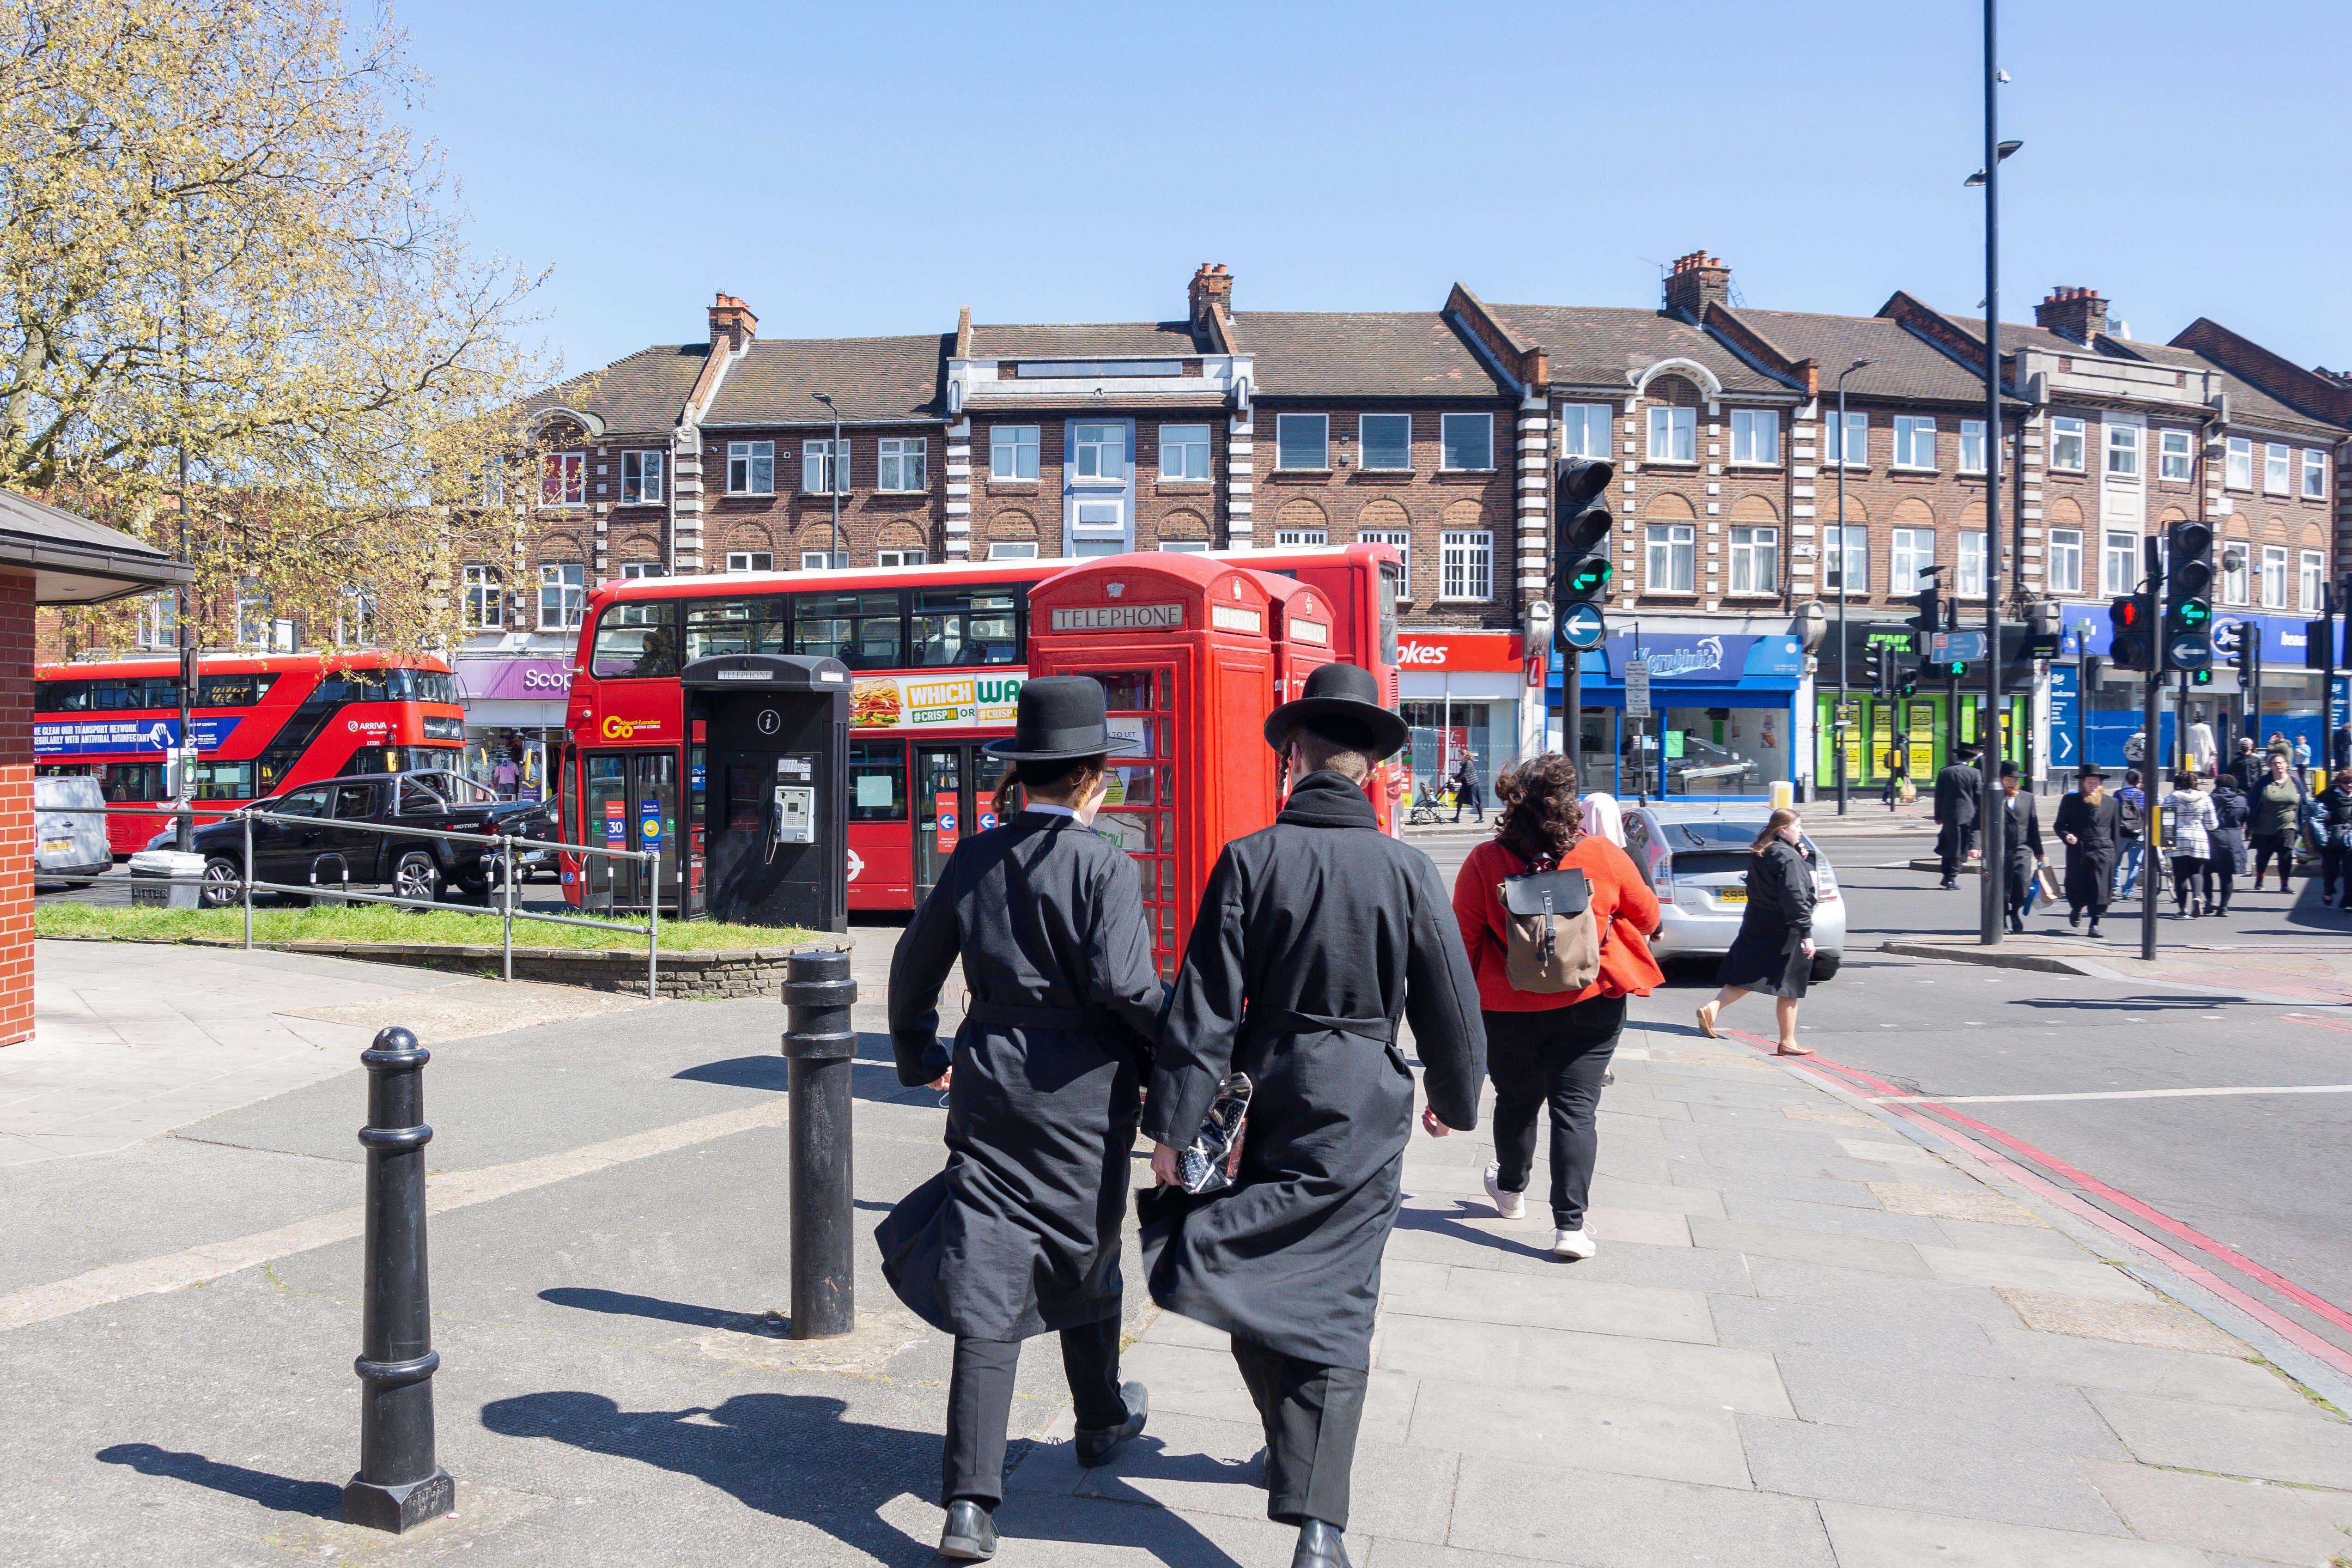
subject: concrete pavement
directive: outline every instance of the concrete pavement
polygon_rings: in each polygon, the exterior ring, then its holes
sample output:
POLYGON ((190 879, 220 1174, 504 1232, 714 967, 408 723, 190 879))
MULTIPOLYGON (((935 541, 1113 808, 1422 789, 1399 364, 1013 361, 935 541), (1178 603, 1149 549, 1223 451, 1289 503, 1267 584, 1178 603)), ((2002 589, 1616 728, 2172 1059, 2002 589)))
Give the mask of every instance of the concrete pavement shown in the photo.
MULTIPOLYGON (((427 1070, 442 1456, 460 1482, 460 1517, 395 1542, 334 1523, 334 1490, 353 1464, 361 1080, 349 1038, 321 1053, 342 1066, 115 1152, 1 1169, 0 1337, 13 1372, 0 1434, 15 1461, 0 1560, 48 1563, 929 1563, 947 1345, 897 1305, 860 1247, 860 1331, 843 1342, 792 1342, 769 1310, 783 1300, 782 1009, 772 1002, 666 1003, 447 1039, 427 1070)), ((1495 1219, 1479 1189, 1486 1133, 1412 1142, 1405 1210, 1390 1248, 1349 1546, 1365 1568, 1516 1568, 1704 1562, 2216 1568, 2328 1562, 2352 1546, 2352 1426, 2249 1346, 2260 1326, 2181 1305, 2196 1289, 2164 1263, 1862 1094, 1688 1025, 1686 992, 1638 1003, 1603 1107, 1594 1260, 1555 1264, 1540 1203, 1524 1223, 1495 1219)), ((1050 1345, 1024 1358, 1003 1563, 1283 1564, 1292 1532, 1264 1521, 1256 1430, 1222 1342, 1130 1292, 1129 1372, 1153 1387, 1148 1436, 1105 1471, 1078 1471, 1050 1345)), ((898 1089, 871 1035, 858 1075, 857 1217, 866 1226, 939 1163, 937 1096, 898 1089)), ((345 1005, 348 985, 403 978, 376 966, 173 949, 224 996, 303 990, 345 1005)), ((891 928, 859 930, 860 1027, 876 1031, 891 928)), ((255 1037, 300 1027, 262 1006, 255 1037)), ((143 949, 119 949, 131 991, 143 949)))

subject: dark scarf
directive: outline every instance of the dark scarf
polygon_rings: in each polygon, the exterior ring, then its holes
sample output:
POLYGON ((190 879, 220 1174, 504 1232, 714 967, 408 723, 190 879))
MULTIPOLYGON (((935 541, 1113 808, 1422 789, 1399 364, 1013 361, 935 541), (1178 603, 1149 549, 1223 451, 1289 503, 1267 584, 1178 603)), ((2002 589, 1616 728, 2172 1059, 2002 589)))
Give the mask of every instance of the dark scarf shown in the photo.
POLYGON ((1279 823, 1318 827, 1356 827, 1378 829, 1378 816, 1360 785, 1339 772, 1326 769, 1310 773, 1297 781, 1277 819, 1279 823))

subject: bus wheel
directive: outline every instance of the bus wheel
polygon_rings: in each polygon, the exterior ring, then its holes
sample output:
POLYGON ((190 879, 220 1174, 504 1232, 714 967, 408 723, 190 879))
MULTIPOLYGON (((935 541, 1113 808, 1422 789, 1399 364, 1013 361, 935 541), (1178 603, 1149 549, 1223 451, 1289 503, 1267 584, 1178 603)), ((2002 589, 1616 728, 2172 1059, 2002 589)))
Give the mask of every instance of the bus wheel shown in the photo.
POLYGON ((432 855, 425 850, 411 850, 403 854, 397 863, 393 879, 394 891, 399 898, 426 901, 436 900, 439 879, 438 867, 432 855))
POLYGON ((206 908, 224 908, 238 902, 236 887, 243 880, 241 870, 235 861, 224 857, 215 856, 206 858, 203 873, 205 884, 199 894, 201 903, 206 908))

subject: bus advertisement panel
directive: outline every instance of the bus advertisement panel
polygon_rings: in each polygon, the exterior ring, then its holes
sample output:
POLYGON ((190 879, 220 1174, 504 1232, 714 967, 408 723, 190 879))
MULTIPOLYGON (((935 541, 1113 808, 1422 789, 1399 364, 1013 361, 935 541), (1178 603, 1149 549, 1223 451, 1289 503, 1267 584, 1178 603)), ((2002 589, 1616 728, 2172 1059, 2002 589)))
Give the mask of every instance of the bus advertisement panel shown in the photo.
MULTIPOLYGON (((310 781, 352 773, 454 765, 463 747, 464 720, 453 678, 441 661, 377 653, 316 653, 270 656, 210 655, 200 659, 191 728, 199 754, 191 792, 196 801, 245 804, 310 781)), ((33 735, 37 775, 92 775, 109 804, 133 806, 168 805, 171 754, 182 745, 178 659, 166 657, 41 667, 36 673, 33 735)), ((142 848, 166 826, 160 819, 128 816, 109 818, 110 848, 120 857, 142 848)), ((198 810, 198 822, 217 820, 221 813, 198 810)))

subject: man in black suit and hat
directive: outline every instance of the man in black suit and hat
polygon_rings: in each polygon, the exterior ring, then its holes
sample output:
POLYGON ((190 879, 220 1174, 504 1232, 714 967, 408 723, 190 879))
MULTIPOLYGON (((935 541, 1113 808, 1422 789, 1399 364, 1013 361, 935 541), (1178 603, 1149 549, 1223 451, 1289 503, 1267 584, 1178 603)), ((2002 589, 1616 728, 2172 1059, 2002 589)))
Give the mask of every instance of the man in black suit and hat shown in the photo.
POLYGON ((1292 790, 1274 826, 1227 845, 1205 888, 1150 1077, 1143 1131, 1156 1142, 1152 1171, 1164 1185, 1140 1202, 1148 1279, 1154 1300, 1171 1310, 1224 1331, 1265 1426, 1269 1516, 1300 1527, 1292 1568, 1345 1568, 1350 1465, 1365 1393, 1381 1254, 1400 1205, 1400 1167, 1412 1121, 1413 1078, 1397 1037, 1400 1016, 1410 1021, 1429 1100, 1423 1124, 1433 1136, 1475 1126, 1486 1049, 1475 986, 1446 891, 1427 855, 1381 832, 1363 780, 1408 739, 1405 722, 1381 703, 1376 678, 1353 665, 1329 664, 1311 672, 1301 698, 1276 709, 1264 726, 1267 742, 1288 763, 1292 790), (1177 1187, 1178 1162, 1229 1072, 1239 1069, 1255 1084, 1234 1185, 1197 1199, 1177 1187))
POLYGON ((1982 779, 1973 763, 1978 748, 1964 744, 1954 749, 1952 761, 1935 779, 1934 820, 1939 825, 1938 844, 1941 875, 1940 889, 1957 889, 1957 873, 1975 838, 1982 779))
POLYGON ((993 1555, 1010 1409, 1022 1341, 1055 1331, 1076 1412, 1076 1459, 1098 1466, 1145 1424, 1145 1388, 1117 1378, 1123 1289, 1118 1260, 1143 1068, 1158 1036, 1165 990, 1154 969, 1138 868, 1130 858, 1087 826, 1103 796, 1110 740, 1103 687, 1088 676, 1031 679, 1017 697, 1016 734, 987 748, 1012 762, 1026 804, 1009 822, 962 840, 895 950, 887 994, 892 1044, 901 1084, 948 1089, 947 1168, 899 1203, 876 1234, 888 1283, 910 1310, 955 1339, 942 1468, 943 1557, 975 1562, 993 1555), (959 957, 971 999, 951 1055, 936 1035, 940 990, 959 957))

